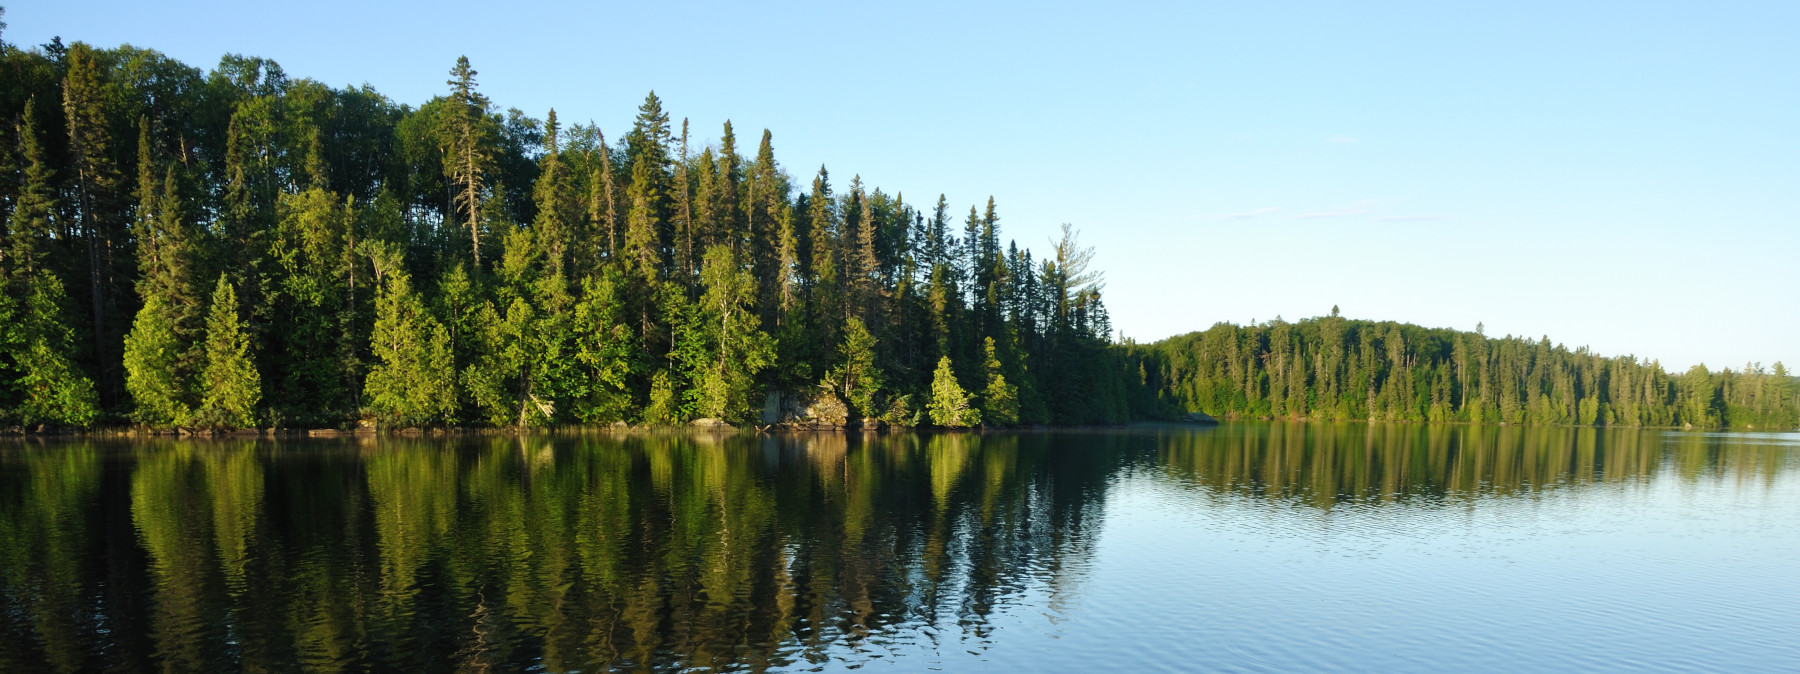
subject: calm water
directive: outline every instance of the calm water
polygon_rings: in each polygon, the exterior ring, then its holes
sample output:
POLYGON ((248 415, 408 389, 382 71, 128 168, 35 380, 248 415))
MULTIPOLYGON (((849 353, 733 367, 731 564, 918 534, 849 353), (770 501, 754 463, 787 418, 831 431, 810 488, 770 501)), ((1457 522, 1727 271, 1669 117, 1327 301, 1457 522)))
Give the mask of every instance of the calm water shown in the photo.
POLYGON ((1365 425, 1250 424, 1035 435, 917 435, 706 438, 673 436, 45 444, 16 440, 0 445, 0 670, 579 670, 704 668, 722 670, 1401 670, 1800 670, 1800 435, 1365 425))

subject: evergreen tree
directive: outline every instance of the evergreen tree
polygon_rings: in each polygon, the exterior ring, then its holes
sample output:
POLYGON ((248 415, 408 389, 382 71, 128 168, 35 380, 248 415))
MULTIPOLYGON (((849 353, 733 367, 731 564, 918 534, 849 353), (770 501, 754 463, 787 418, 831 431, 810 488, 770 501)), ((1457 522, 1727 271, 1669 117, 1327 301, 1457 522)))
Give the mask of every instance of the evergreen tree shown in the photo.
POLYGON ((93 384, 75 365, 72 358, 72 334, 62 320, 64 295, 61 283, 54 275, 42 271, 28 277, 24 308, 17 321, 7 320, 8 325, 16 325, 18 340, 8 346, 9 356, 18 406, 15 416, 24 425, 48 424, 89 426, 99 419, 100 406, 93 384))
POLYGON ((1215 328, 1151 345, 1115 344, 1093 252, 1067 227, 1051 251, 1002 248, 995 200, 974 204, 959 229, 943 196, 923 214, 859 178, 838 195, 822 166, 809 190, 794 194, 765 130, 753 163, 740 156, 730 123, 715 145, 674 157, 669 115, 651 92, 622 143, 609 144, 598 128, 493 111, 465 58, 452 71, 447 94, 416 109, 391 103, 369 88, 338 89, 286 76, 268 60, 229 56, 207 77, 146 49, 77 46, 4 50, 19 90, 10 99, 19 137, 0 150, 0 203, 8 225, 0 261, 0 407, 7 417, 73 424, 92 417, 82 373, 103 402, 129 392, 131 406, 101 411, 159 427, 193 423, 205 400, 207 298, 197 280, 224 273, 245 310, 239 324, 268 388, 268 421, 336 426, 361 416, 392 424, 672 423, 704 414, 746 420, 762 392, 804 393, 822 382, 861 414, 905 421, 915 400, 964 424, 971 393, 988 423, 1105 423, 1191 411, 1259 417, 1764 428, 1800 426, 1800 385, 1783 366, 1665 372, 1657 361, 1601 356, 1548 341, 1328 317, 1215 328), (935 369, 979 373, 961 408, 936 400, 944 382, 935 369), (52 105, 35 106, 59 84, 67 137, 34 129, 52 105), (111 311, 136 309, 128 335, 111 311), (64 293, 92 306, 77 316, 64 293), (133 133, 138 155, 118 151, 133 133), (376 288, 362 278, 374 261, 376 288))
POLYGON ((447 329, 427 312, 423 303, 410 287, 410 279, 402 269, 386 273, 377 301, 377 318, 373 328, 371 349, 378 361, 367 374, 365 394, 371 413, 389 426, 423 426, 443 423, 453 418, 457 398, 455 372, 447 329))
POLYGON ((459 56, 447 83, 451 88, 448 111, 438 131, 443 159, 444 176, 453 184, 455 210, 469 231, 473 263, 479 268, 481 261, 481 221, 489 178, 493 170, 494 159, 491 144, 496 131, 488 113, 489 102, 485 96, 476 91, 476 73, 466 56, 459 56))
POLYGON ((576 202, 572 200, 573 191, 561 157, 558 137, 560 128, 553 108, 546 118, 542 157, 539 161, 540 171, 533 187, 536 216, 532 224, 551 269, 558 274, 564 273, 573 245, 576 202))
POLYGON ((126 372, 126 387, 135 405, 130 417, 138 423, 153 427, 163 428, 186 425, 193 406, 194 393, 191 383, 191 374, 185 365, 191 343, 177 337, 177 324, 181 321, 175 309, 162 294, 150 294, 143 297, 144 301, 125 340, 124 361, 126 372))
POLYGON ((992 423, 1006 425, 1018 424, 1020 420, 1019 397, 1017 387, 1007 381, 1003 373, 1002 365, 996 354, 995 341, 991 336, 984 340, 985 366, 987 373, 987 384, 983 394, 981 408, 982 418, 992 423))
POLYGON ((88 292, 91 312, 92 343, 96 361, 99 365, 102 392, 112 390, 106 382, 117 382, 109 374, 107 310, 111 303, 109 280, 112 276, 113 243, 119 239, 116 224, 119 210, 119 174, 112 154, 106 107, 107 98, 99 64, 91 47, 79 42, 72 45, 64 56, 63 107, 75 175, 74 182, 80 236, 85 243, 88 292))
POLYGON ((822 385, 852 405, 854 413, 867 417, 881 416, 876 400, 884 384, 883 377, 875 361, 876 340, 859 317, 851 317, 845 321, 844 336, 838 352, 837 364, 828 372, 822 385))
POLYGON ((54 233, 51 219, 58 209, 53 178, 46 154, 39 138, 34 112, 35 98, 27 101, 15 130, 18 136, 18 156, 23 164, 20 186, 7 221, 7 238, 4 251, 5 261, 15 275, 30 276, 44 270, 47 248, 54 233))
POLYGON ((52 217, 57 208, 49 167, 37 134, 32 102, 28 102, 16 128, 19 138, 19 159, 23 160, 22 180, 7 221, 6 240, 0 254, 0 287, 6 290, 0 305, 0 381, 10 382, 10 391, 0 389, 0 399, 17 406, 0 412, 26 425, 47 424, 89 426, 99 418, 100 406, 93 384, 74 363, 73 336, 65 318, 66 295, 61 281, 48 265, 47 251, 53 235, 52 217))
POLYGON ((221 275, 214 293, 206 324, 203 367, 200 373, 199 384, 202 394, 201 404, 193 416, 196 425, 212 428, 229 429, 254 427, 256 420, 256 410, 261 398, 260 377, 249 355, 249 338, 241 322, 235 291, 225 275, 221 275))
POLYGON ((647 282, 656 279, 662 264, 662 245, 659 231, 662 227, 659 209, 661 198, 658 188, 657 174, 661 171, 652 167, 647 155, 641 155, 633 165, 630 185, 627 190, 628 210, 624 247, 624 258, 639 277, 647 282))
POLYGON ((950 359, 946 356, 939 359, 932 383, 932 393, 928 409, 931 420, 936 425, 951 428, 958 428, 978 425, 981 421, 981 412, 971 406, 967 395, 956 379, 950 359))

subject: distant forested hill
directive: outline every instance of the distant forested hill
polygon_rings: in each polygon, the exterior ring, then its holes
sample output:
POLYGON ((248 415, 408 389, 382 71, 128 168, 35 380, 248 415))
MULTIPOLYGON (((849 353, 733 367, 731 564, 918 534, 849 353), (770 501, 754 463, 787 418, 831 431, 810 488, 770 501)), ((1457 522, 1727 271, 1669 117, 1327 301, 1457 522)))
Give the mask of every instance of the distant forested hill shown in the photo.
POLYGON ((1700 365, 1680 374, 1666 373, 1655 361, 1601 356, 1584 348, 1571 350, 1546 338, 1488 337, 1482 333, 1340 318, 1334 315, 1295 322, 1276 321, 1245 326, 1225 324, 1147 345, 1126 347, 1142 368, 1141 379, 1167 408, 1225 416, 1290 418, 1484 422, 1488 423, 1722 427, 1791 429, 1800 426, 1800 383, 1782 363, 1712 371, 1700 365))

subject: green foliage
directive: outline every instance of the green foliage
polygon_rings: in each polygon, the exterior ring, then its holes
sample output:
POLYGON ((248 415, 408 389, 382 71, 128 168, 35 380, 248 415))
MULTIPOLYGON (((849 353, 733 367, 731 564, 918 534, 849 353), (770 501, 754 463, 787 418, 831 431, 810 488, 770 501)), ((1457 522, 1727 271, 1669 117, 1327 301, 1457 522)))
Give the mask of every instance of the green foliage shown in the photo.
POLYGON ((936 425, 951 428, 958 428, 978 425, 981 421, 981 411, 972 407, 967 395, 956 379, 950 359, 946 356, 940 359, 935 372, 931 389, 931 400, 928 408, 931 420, 936 425))
POLYGON ((344 198, 315 186, 298 194, 282 195, 276 203, 277 222, 269 246, 269 257, 278 273, 267 302, 272 310, 273 335, 269 341, 277 355, 270 359, 274 399, 287 419, 320 424, 350 416, 354 393, 361 389, 356 358, 360 346, 367 343, 351 326, 356 308, 351 282, 355 255, 352 247, 358 214, 344 198))
POLYGON ((426 311, 422 301, 412 290, 408 276, 402 272, 395 272, 386 277, 377 301, 377 316, 372 335, 372 349, 377 361, 366 378, 365 393, 371 413, 386 424, 392 426, 426 426, 445 422, 454 415, 456 398, 454 365, 452 361, 447 329, 426 311))
POLYGON ((0 307, 0 319, 13 326, 15 338, 6 340, 8 367, 16 377, 13 384, 18 405, 15 415, 25 425, 44 424, 90 426, 99 418, 99 402, 92 382, 76 368, 71 356, 72 335, 62 320, 63 289, 60 281, 45 271, 29 279, 30 287, 26 289, 25 304, 16 321, 7 315, 9 307, 0 307))
MULTIPOLYGON (((12 206, 4 266, 60 272, 94 315, 59 323, 94 328, 69 350, 71 376, 89 368, 100 400, 116 389, 131 395, 133 417, 158 427, 185 424, 200 405, 206 297, 198 280, 225 273, 241 302, 240 322, 267 387, 263 412, 275 424, 342 426, 361 415, 388 424, 535 425, 646 419, 668 424, 701 416, 750 421, 771 389, 802 396, 822 381, 859 416, 905 421, 927 406, 936 362, 945 355, 963 372, 983 370, 983 340, 996 341, 1005 385, 979 397, 1005 403, 1009 390, 1019 399, 1017 415, 988 401, 993 416, 1079 424, 1122 416, 1121 370, 1107 361, 1109 334, 1083 249, 1063 244, 1043 267, 1015 247, 1003 251, 994 200, 972 209, 966 236, 951 233, 944 199, 930 221, 900 198, 854 178, 838 193, 821 166, 810 190, 784 172, 766 129, 754 157, 742 156, 732 124, 722 124, 716 142, 671 134, 672 118, 652 92, 619 142, 609 144, 599 128, 503 111, 478 90, 473 64, 458 58, 439 97, 415 108, 395 104, 370 88, 336 89, 288 75, 267 59, 229 55, 208 73, 134 46, 109 51, 77 44, 64 57, 33 51, 5 51, 24 90, 0 100, 0 116, 20 120, 19 151, 6 160, 0 198, 12 206), (57 112, 68 142, 42 147, 35 121, 57 112), (453 394, 443 394, 444 371, 453 372, 453 394), (137 259, 137 274, 111 262, 137 259)), ((3 394, 5 409, 19 409, 19 394, 3 394)))
POLYGON ((1279 320, 1247 326, 1224 324, 1143 347, 1129 347, 1126 360, 1141 369, 1142 390, 1158 397, 1135 405, 1148 410, 1161 405, 1222 416, 1577 425, 1792 428, 1800 424, 1800 408, 1794 403, 1797 384, 1779 362, 1771 370, 1753 362, 1740 370, 1711 371, 1699 365, 1681 374, 1666 373, 1657 362, 1628 357, 1603 357, 1585 349, 1569 349, 1546 338, 1491 338, 1481 333, 1328 316, 1291 323, 1279 320))
POLYGON ((846 320, 843 332, 843 340, 838 349, 838 363, 827 374, 823 385, 848 401, 858 415, 869 417, 881 417, 881 411, 875 403, 883 385, 883 377, 875 362, 875 352, 876 340, 860 318, 853 317, 846 320))
POLYGON ((1002 371, 1002 366, 996 355, 994 339, 990 337, 984 341, 985 365, 987 376, 987 384, 982 397, 982 417, 991 423, 1007 425, 1017 424, 1020 420, 1018 391, 1016 386, 1008 383, 1002 371))
POLYGON ((620 279, 615 267, 609 267, 602 276, 583 280, 581 299, 576 303, 570 328, 574 342, 574 359, 581 367, 580 375, 573 378, 577 386, 570 391, 574 417, 584 423, 608 423, 626 420, 634 414, 633 398, 630 386, 639 369, 633 336, 624 322, 619 290, 620 279))
POLYGON ((256 424, 256 410, 261 398, 261 379, 249 355, 249 338, 239 318, 238 302, 234 289, 225 276, 221 275, 208 313, 203 365, 200 375, 201 404, 191 418, 194 424, 202 427, 220 429, 250 428, 256 424))
POLYGON ((730 123, 713 139, 672 135, 672 117, 652 92, 610 144, 599 128, 503 111, 478 90, 473 65, 459 58, 440 96, 415 108, 394 103, 368 87, 337 89, 286 74, 270 60, 229 55, 207 73, 143 48, 71 45, 66 54, 8 47, 0 118, 19 121, 0 152, 0 203, 10 208, 1 266, 15 317, 53 279, 66 284, 66 307, 0 327, 0 408, 8 416, 78 423, 111 415, 163 427, 186 424, 205 401, 206 279, 224 273, 240 302, 239 327, 267 387, 263 412, 270 423, 342 426, 363 414, 389 425, 456 424, 522 426, 638 420, 670 424, 702 416, 749 421, 771 390, 802 398, 822 387, 851 414, 905 424, 933 409, 960 423, 1095 424, 1200 411, 1239 416, 1480 422, 1789 427, 1800 424, 1800 394, 1784 367, 1665 374, 1657 364, 1597 356, 1539 341, 1328 319, 1216 329, 1154 345, 1114 344, 1097 254, 1070 228, 1037 255, 1005 240, 995 199, 955 209, 941 194, 924 210, 855 177, 839 191, 825 166, 798 181, 784 171, 766 129, 753 159, 742 155, 730 123), (963 413, 939 400, 942 364, 972 375, 963 413))
POLYGON ((177 316, 160 294, 152 294, 144 297, 144 303, 125 339, 123 360, 126 371, 126 387, 134 403, 131 418, 138 423, 153 427, 164 428, 185 425, 193 408, 194 392, 191 387, 191 374, 185 367, 186 353, 191 345, 176 337, 177 316))
POLYGON ((706 251, 701 272, 701 282, 704 290, 697 313, 704 338, 705 361, 690 362, 689 380, 695 384, 688 396, 699 415, 736 422, 752 420, 762 401, 755 378, 772 363, 775 355, 775 341, 760 329, 755 311, 756 285, 750 271, 742 268, 728 245, 714 245, 706 251))
POLYGON ((652 375, 648 407, 644 409, 643 422, 658 425, 675 425, 684 420, 678 405, 677 397, 672 380, 667 372, 659 370, 652 375))

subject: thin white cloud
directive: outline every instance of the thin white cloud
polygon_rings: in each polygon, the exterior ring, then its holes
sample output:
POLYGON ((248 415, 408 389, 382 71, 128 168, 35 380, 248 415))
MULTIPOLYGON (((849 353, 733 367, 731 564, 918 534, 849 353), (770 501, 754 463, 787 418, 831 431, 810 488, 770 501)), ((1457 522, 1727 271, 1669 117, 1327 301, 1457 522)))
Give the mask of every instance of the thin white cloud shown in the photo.
POLYGON ((1294 216, 1294 219, 1315 219, 1345 217, 1367 215, 1372 213, 1371 209, 1364 203, 1357 203, 1335 208, 1301 213, 1294 216))
POLYGON ((1377 218, 1378 221, 1389 222, 1407 222, 1430 221, 1439 221, 1446 220, 1448 216, 1436 215, 1409 215, 1407 216, 1386 216, 1377 218))
POLYGON ((1244 220, 1257 218, 1263 216, 1279 212, 1283 209, 1275 207, 1265 207, 1243 212, 1224 214, 1217 217, 1221 220, 1244 220))

